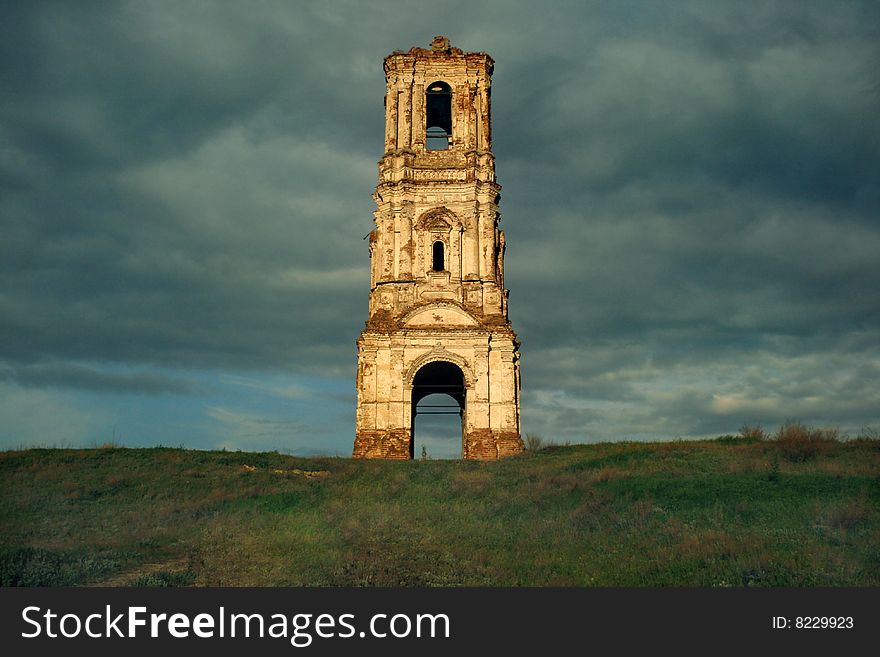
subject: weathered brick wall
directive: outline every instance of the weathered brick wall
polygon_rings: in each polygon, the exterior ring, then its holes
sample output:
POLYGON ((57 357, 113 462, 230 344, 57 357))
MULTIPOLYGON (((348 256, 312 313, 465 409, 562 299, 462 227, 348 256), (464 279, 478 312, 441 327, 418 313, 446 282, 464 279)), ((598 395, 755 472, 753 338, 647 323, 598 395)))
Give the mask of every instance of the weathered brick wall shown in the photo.
POLYGON ((463 448, 463 457, 467 459, 492 460, 520 453, 524 450, 524 444, 518 432, 495 431, 488 429, 479 429, 470 432, 466 435, 463 448))
MULTIPOLYGON (((410 458, 411 451, 410 444, 412 439, 410 430, 396 429, 385 431, 361 431, 357 433, 353 456, 357 458, 377 458, 397 460, 406 460, 410 458)), ((479 429, 468 433, 464 440, 463 451, 463 459, 490 460, 518 454, 524 450, 524 445, 519 434, 515 432, 494 431, 490 429, 479 429)))
POLYGON ((407 428, 381 431, 357 431, 353 454, 353 458, 376 458, 400 460, 406 460, 410 459, 411 432, 407 428))

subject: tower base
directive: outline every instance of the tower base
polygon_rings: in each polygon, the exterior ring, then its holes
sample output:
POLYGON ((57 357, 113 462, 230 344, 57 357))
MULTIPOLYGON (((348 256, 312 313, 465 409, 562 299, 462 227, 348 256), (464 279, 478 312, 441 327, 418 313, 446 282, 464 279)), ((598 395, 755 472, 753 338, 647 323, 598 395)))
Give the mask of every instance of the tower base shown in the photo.
MULTIPOLYGON (((412 438, 410 430, 397 429, 384 431, 362 431, 357 433, 353 453, 353 458, 372 458, 396 460, 407 460, 412 458, 412 438)), ((469 432, 464 438, 462 453, 463 459, 482 460, 493 460, 524 452, 524 445, 519 433, 483 429, 469 432)))
POLYGON ((524 444, 518 432, 504 431, 496 431, 488 429, 470 431, 465 437, 463 448, 463 459, 492 460, 524 452, 524 444))
POLYGON ((412 440, 411 431, 407 429, 394 429, 390 430, 357 431, 353 454, 353 458, 374 458, 398 460, 407 460, 411 458, 411 446, 412 440))
MULTIPOLYGON (((438 393, 447 395, 450 402, 457 402, 461 412, 461 457, 465 459, 496 459, 516 454, 524 450, 519 430, 519 387, 518 340, 508 325, 479 326, 475 317, 470 326, 366 328, 358 340, 357 418, 353 457, 359 458, 408 459, 420 457, 413 452, 414 440, 420 431, 416 422, 419 400, 438 393)), ((441 314, 451 306, 421 306, 421 312, 441 314)), ((462 314, 467 311, 460 306, 455 306, 462 314)))

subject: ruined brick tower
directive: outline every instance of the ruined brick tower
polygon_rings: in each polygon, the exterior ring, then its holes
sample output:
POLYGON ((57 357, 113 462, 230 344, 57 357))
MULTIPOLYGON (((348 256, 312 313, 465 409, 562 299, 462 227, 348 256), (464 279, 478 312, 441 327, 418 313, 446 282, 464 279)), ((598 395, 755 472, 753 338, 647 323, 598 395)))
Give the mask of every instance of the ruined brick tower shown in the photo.
POLYGON ((462 457, 469 459, 492 459, 521 452, 518 341, 507 317, 507 292, 504 287, 504 234, 498 229, 500 188, 496 181, 490 129, 490 82, 494 61, 484 52, 467 53, 450 46, 448 38, 437 36, 429 49, 415 47, 406 52, 396 51, 385 58, 385 152, 379 166, 374 230, 370 233, 371 283, 368 321, 358 340, 357 409, 354 457, 412 459, 418 402, 431 393, 446 393, 456 402, 462 419, 462 457))

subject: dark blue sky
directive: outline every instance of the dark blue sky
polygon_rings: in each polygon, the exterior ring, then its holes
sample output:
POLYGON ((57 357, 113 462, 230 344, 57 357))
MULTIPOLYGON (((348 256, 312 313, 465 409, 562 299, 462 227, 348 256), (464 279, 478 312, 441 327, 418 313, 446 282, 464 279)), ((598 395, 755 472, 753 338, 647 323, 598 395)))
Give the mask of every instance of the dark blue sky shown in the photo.
POLYGON ((506 236, 510 316, 522 341, 523 430, 560 442, 714 436, 753 422, 772 428, 789 419, 854 433, 880 425, 880 7, 876 2, 324 2, 202 3, 2 3, 0 22, 0 448, 32 445, 155 444, 349 454, 353 440, 355 339, 366 318, 369 274, 365 236, 372 227, 373 193, 383 138, 383 56, 446 34, 458 48, 487 51, 495 58, 493 132, 506 236))

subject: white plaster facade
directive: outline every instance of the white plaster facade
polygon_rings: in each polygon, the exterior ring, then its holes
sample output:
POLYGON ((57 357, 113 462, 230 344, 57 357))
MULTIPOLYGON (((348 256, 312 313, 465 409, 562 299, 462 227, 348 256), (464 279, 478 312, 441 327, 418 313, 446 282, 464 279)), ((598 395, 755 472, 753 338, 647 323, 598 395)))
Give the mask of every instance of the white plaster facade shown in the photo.
POLYGON ((371 283, 368 321, 358 340, 357 417, 354 456, 372 458, 412 458, 414 407, 421 395, 461 388, 463 458, 496 458, 521 451, 520 416, 519 343, 507 317, 508 294, 504 287, 504 234, 498 229, 500 188, 496 181, 490 129, 490 84, 494 61, 485 53, 466 53, 450 46, 446 38, 437 36, 429 49, 413 48, 407 52, 397 51, 385 58, 386 94, 385 154, 379 164, 379 181, 374 195, 376 228, 370 233, 371 283), (428 138, 429 122, 442 124, 443 139, 428 138))

